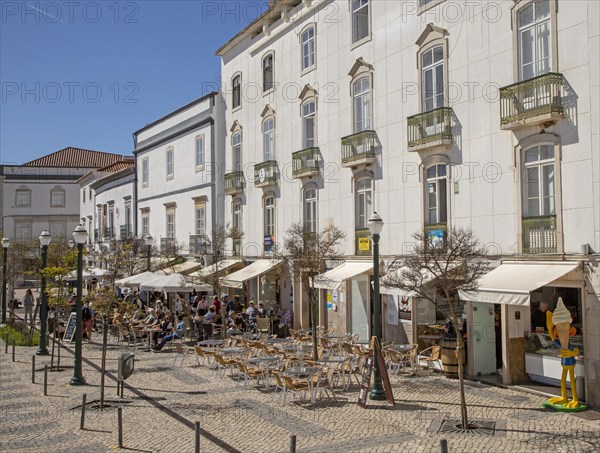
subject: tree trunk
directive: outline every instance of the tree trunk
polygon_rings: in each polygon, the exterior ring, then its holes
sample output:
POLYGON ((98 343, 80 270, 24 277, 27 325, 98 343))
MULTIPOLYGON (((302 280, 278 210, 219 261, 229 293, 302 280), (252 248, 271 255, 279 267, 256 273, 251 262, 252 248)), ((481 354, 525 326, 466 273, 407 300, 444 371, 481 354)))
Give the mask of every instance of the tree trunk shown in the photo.
POLYGON ((461 352, 464 351, 464 342, 460 331, 458 327, 459 325, 453 303, 452 298, 446 295, 450 311, 450 316, 455 332, 457 345, 456 350, 458 368, 461 414, 461 423, 463 429, 468 429, 469 425, 468 420, 468 416, 464 385, 464 369, 461 352))
POLYGON ((51 358, 50 368, 51 372, 53 370, 54 360, 55 349, 56 337, 58 329, 55 325, 55 327, 54 332, 52 338, 51 358))
POLYGON ((315 291, 312 285, 309 289, 309 298, 312 311, 312 328, 313 350, 313 360, 316 361, 318 360, 318 339, 317 335, 318 313, 318 298, 315 297, 315 291))
POLYGON ((107 316, 103 316, 103 329, 102 348, 101 371, 100 394, 100 405, 101 411, 104 407, 105 383, 106 357, 107 350, 108 332, 108 327, 107 316))

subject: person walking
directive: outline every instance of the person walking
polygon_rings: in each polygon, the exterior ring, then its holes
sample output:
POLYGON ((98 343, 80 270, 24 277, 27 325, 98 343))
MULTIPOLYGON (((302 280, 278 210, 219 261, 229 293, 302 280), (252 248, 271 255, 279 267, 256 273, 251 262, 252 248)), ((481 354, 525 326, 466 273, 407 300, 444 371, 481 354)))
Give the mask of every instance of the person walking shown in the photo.
POLYGON ((32 327, 34 325, 33 314, 33 308, 35 301, 33 294, 31 289, 27 289, 27 290, 22 300, 25 312, 24 316, 25 322, 29 322, 32 327))

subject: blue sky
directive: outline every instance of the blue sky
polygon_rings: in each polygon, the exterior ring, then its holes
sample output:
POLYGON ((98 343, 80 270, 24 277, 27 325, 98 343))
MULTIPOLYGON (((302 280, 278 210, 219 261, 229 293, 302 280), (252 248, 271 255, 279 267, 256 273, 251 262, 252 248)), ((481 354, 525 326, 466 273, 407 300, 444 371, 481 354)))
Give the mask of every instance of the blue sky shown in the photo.
POLYGON ((1 87, 0 110, 0 162, 20 164, 68 146, 79 147, 130 155, 133 147, 132 132, 210 91, 218 81, 220 73, 220 60, 213 52, 264 10, 265 0, 140 1, 14 1, 0 0, 0 73, 1 87))

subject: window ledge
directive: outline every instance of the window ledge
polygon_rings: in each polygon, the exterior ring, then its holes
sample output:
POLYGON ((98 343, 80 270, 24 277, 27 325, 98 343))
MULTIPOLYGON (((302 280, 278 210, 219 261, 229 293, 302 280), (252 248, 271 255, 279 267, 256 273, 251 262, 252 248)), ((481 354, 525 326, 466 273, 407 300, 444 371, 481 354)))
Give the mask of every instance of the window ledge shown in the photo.
POLYGON ((420 15, 425 12, 446 1, 447 0, 432 0, 431 2, 425 5, 419 7, 417 11, 417 15, 420 15))
POLYGON ((232 108, 232 113, 234 113, 240 110, 241 110, 242 106, 242 104, 240 103, 241 104, 236 107, 232 108))
POLYGON ((203 172, 205 169, 204 164, 200 165, 199 165, 195 167, 195 171, 198 172, 203 172))
POLYGON ((300 75, 303 76, 312 72, 316 70, 317 69, 317 65, 316 63, 311 66, 310 67, 303 70, 300 75))
POLYGON ((266 91, 263 91, 263 97, 265 97, 269 95, 274 93, 275 91, 275 87, 272 87, 272 88, 266 91))
POLYGON ((353 43, 352 44, 350 49, 353 50, 357 48, 366 43, 371 41, 372 37, 371 33, 368 33, 370 34, 360 40, 353 43))
POLYGON ((142 187, 145 188, 149 186, 149 183, 145 182, 147 183, 142 183, 142 187))
POLYGON ((173 180, 174 179, 174 175, 168 175, 166 178, 167 181, 173 180))

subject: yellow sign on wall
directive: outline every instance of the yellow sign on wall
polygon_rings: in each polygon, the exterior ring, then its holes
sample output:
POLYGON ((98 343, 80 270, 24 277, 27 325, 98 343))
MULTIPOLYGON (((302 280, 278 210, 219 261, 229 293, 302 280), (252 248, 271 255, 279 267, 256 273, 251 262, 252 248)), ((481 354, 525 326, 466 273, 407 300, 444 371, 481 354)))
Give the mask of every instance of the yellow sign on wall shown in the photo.
POLYGON ((370 251, 370 238, 366 237, 368 238, 358 238, 358 249, 361 251, 370 251))

